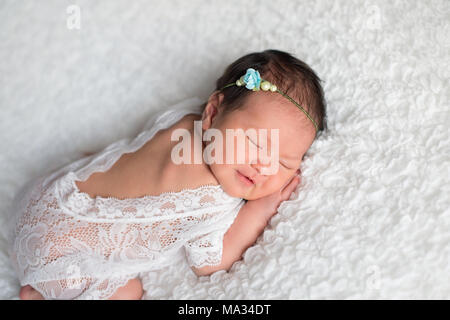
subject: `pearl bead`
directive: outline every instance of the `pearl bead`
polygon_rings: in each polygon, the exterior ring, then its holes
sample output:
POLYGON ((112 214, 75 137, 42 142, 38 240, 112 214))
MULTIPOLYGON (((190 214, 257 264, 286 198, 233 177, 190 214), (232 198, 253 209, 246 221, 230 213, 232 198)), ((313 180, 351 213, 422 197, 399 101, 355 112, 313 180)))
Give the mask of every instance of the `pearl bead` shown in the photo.
POLYGON ((239 78, 237 81, 236 79, 236 85, 238 86, 242 86, 242 83, 239 78))
POLYGON ((270 90, 273 92, 277 91, 277 89, 276 85, 271 84, 273 85, 270 86, 270 90))
POLYGON ((266 91, 270 89, 271 85, 268 81, 263 81, 260 86, 263 91, 266 91))

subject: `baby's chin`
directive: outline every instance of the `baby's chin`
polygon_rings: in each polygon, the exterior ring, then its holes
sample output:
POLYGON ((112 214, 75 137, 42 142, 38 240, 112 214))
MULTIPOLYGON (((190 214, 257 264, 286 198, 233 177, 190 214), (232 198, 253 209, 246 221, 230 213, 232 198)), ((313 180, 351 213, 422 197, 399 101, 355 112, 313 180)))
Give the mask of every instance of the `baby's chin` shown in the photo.
POLYGON ((232 197, 241 198, 247 200, 255 200, 261 197, 255 196, 255 191, 256 185, 250 186, 246 186, 244 185, 236 179, 236 170, 233 168, 220 168, 220 169, 215 166, 210 166, 210 170, 214 175, 217 181, 221 186, 225 193, 232 197))
POLYGON ((251 187, 244 187, 238 183, 233 181, 234 182, 227 181, 223 183, 218 179, 219 183, 224 191, 226 193, 230 196, 244 199, 245 200, 255 200, 260 198, 262 197, 255 196, 254 193, 255 186, 251 187))
POLYGON ((245 194, 244 194, 235 188, 231 187, 227 184, 223 184, 219 182, 222 188, 226 194, 232 197, 241 198, 245 199, 245 194))

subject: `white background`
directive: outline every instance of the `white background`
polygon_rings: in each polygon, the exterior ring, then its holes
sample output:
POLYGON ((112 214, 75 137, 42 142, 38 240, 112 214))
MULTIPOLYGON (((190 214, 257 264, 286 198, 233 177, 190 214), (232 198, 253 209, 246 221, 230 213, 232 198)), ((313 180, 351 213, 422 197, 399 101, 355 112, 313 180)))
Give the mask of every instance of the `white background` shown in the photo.
MULTIPOLYGON (((450 298, 449 108, 450 6, 448 1, 222 1, 33 1, 1 0, 0 6, 0 223, 10 212, 8 206, 19 187, 28 181, 80 158, 84 151, 96 151, 121 138, 135 136, 149 117, 157 111, 194 95, 206 99, 226 66, 244 54, 269 48, 288 51, 309 64, 323 80, 328 106, 328 123, 330 131, 313 144, 303 164, 303 180, 290 201, 286 201, 258 241, 228 273, 221 271, 210 277, 197 278, 186 265, 177 265, 164 271, 145 274, 146 299, 336 299, 450 298), (66 7, 76 4, 81 10, 80 29, 68 29, 66 7)), ((19 284, 10 264, 3 240, 0 247, 0 299, 18 299, 19 284)))

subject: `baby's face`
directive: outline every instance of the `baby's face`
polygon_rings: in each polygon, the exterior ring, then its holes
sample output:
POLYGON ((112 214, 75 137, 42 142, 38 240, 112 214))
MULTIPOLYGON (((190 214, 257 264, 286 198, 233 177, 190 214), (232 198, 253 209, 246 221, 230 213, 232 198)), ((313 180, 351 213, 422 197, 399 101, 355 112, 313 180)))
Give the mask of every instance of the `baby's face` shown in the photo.
MULTIPOLYGON (((229 195, 249 200, 254 200, 268 195, 280 190, 297 172, 300 167, 303 156, 312 144, 315 135, 314 126, 302 111, 297 108, 294 104, 278 93, 259 91, 251 93, 243 107, 224 115, 220 105, 223 95, 218 93, 217 98, 209 99, 202 118, 202 130, 213 128, 221 130, 223 139, 223 164, 209 163, 209 167, 224 190, 229 195), (226 129, 242 129, 245 135, 245 163, 237 162, 238 144, 236 138, 227 140, 226 129), (226 148, 227 144, 234 145, 234 158, 231 164, 226 162, 227 152, 226 148), (252 144, 257 151, 262 147, 270 158, 269 162, 265 162, 259 152, 249 152, 252 144), (272 129, 278 129, 278 147, 270 140, 276 136, 272 135, 272 129), (255 129, 257 139, 253 136, 246 133, 247 129, 255 129), (260 129, 266 129, 267 140, 261 133, 260 129), (274 156, 273 151, 278 151, 278 156, 274 156), (251 178, 251 182, 241 175, 251 178), (273 162, 278 160, 278 164, 273 162)), ((204 146, 212 142, 205 141, 204 146)))

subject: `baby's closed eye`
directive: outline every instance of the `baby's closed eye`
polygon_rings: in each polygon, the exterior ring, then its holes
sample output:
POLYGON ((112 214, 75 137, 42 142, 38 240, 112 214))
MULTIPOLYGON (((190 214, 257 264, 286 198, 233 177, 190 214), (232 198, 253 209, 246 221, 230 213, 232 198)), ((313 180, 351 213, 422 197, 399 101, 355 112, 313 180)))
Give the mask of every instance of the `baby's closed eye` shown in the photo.
MULTIPOLYGON (((282 166, 288 170, 293 170, 296 168, 293 168, 289 165, 286 164, 280 160, 279 162, 282 166)), ((254 142, 247 136, 248 140, 258 148, 261 149, 263 148, 259 146, 259 145, 254 142)))

